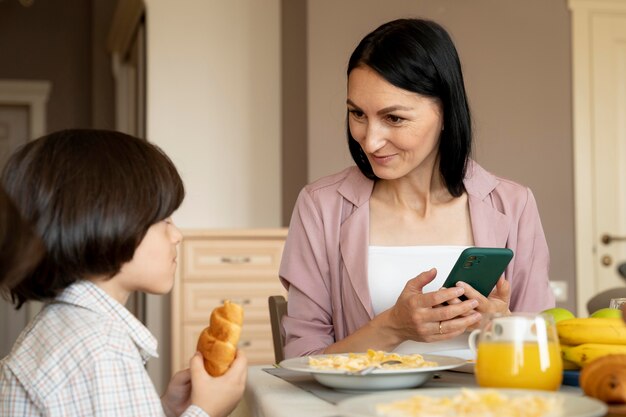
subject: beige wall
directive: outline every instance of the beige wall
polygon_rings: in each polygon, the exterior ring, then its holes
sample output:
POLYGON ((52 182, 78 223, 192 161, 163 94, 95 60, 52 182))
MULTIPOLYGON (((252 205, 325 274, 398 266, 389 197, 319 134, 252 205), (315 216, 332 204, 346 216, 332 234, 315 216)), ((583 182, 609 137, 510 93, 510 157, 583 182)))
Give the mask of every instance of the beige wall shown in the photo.
POLYGON ((309 180, 337 171, 351 163, 345 140, 345 70, 350 53, 365 34, 384 22, 398 17, 421 17, 433 19, 447 28, 455 41, 463 64, 465 79, 475 124, 475 158, 490 171, 531 187, 537 199, 551 254, 551 279, 569 283, 569 300, 562 305, 575 309, 574 227, 571 102, 570 17, 565 0, 474 0, 470 2, 458 0, 341 0, 308 0, 308 172, 309 180))
MULTIPOLYGON (((278 227, 281 221, 280 152, 280 75, 279 0, 180 0, 174 4, 159 0, 146 0, 147 54, 147 137, 162 148, 174 161, 185 183, 187 194, 182 206, 174 215, 175 222, 182 229, 278 227)), ((170 376, 170 356, 169 302, 158 296, 147 296, 147 324, 160 342, 161 360, 149 362, 149 372, 158 389, 163 391, 170 376)))
POLYGON ((173 3, 157 0, 147 0, 147 136, 172 158, 185 182, 187 197, 173 218, 181 228, 239 228, 279 226, 281 221, 280 194, 280 52, 279 0, 216 1, 183 0, 173 3))

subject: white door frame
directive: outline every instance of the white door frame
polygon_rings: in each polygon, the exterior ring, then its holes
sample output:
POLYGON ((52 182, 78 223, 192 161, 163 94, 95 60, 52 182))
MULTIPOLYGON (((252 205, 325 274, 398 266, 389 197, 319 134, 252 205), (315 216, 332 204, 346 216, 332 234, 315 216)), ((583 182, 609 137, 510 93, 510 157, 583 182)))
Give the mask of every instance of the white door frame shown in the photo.
POLYGON ((30 122, 29 131, 31 140, 44 135, 46 128, 46 106, 51 88, 51 82, 38 80, 34 81, 30 80, 10 80, 4 79, 0 81, 0 104, 7 105, 24 105, 29 107, 29 114, 30 122))
POLYGON ((593 95, 591 67, 592 63, 590 35, 592 15, 599 13, 626 13, 626 0, 569 0, 568 4, 572 14, 572 67, 574 170, 576 271, 576 298, 578 315, 583 316, 587 314, 586 303, 591 295, 597 292, 595 280, 589 278, 595 276, 594 259, 590 254, 595 253, 597 244, 591 219, 593 219, 593 168, 592 99, 593 95))

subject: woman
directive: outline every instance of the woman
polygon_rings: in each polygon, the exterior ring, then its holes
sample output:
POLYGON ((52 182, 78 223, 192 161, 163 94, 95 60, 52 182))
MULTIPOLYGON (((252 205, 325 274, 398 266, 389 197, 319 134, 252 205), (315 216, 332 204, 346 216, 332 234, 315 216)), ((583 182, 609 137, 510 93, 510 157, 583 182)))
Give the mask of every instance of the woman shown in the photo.
POLYGON ((453 43, 446 31, 434 21, 403 19, 384 24, 362 39, 349 60, 347 98, 349 149, 357 166, 309 184, 300 193, 292 218, 279 275, 288 292, 289 308, 282 323, 286 334, 285 355, 289 357, 320 353, 354 352, 372 349, 425 352, 466 346, 465 330, 477 325, 482 314, 493 312, 540 311, 555 305, 548 281, 549 254, 534 197, 528 188, 492 175, 469 158, 472 143, 471 122, 459 59, 453 43), (516 255, 490 295, 486 298, 465 283, 449 289, 439 289, 460 252, 468 246, 509 247, 516 255))

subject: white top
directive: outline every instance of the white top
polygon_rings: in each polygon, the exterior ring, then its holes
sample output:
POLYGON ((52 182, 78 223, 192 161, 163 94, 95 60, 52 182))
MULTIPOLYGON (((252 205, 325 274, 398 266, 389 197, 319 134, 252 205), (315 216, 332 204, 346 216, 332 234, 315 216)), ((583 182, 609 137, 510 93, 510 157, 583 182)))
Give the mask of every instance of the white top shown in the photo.
MULTIPOLYGON (((393 306, 404 288, 407 281, 434 267, 438 270, 435 279, 424 287, 424 293, 439 290, 450 272, 459 255, 468 246, 369 246, 368 253, 368 281, 374 312, 377 315, 393 306)), ((394 350, 403 353, 424 353, 429 352, 436 353, 443 350, 462 349, 468 349, 467 338, 469 337, 465 334, 449 340, 441 342, 423 343, 408 341, 402 343, 394 350)))
MULTIPOLYGON (((153 417, 165 415, 160 399, 144 367, 149 357, 157 357, 157 341, 147 328, 119 303, 95 285, 87 281, 78 281, 67 288, 51 303, 42 310, 21 334, 9 355, 0 361, 0 416, 46 417, 88 416, 103 417, 146 416, 153 417)), ((208 416, 201 408, 191 405, 182 416, 208 416)))

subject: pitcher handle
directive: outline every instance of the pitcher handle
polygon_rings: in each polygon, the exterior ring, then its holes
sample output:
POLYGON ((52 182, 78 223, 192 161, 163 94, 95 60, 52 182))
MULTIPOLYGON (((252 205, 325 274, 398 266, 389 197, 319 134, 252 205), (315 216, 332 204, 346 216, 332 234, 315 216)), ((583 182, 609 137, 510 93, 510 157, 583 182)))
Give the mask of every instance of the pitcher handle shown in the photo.
POLYGON ((479 329, 474 329, 470 334, 468 338, 468 342, 470 348, 474 354, 477 354, 477 339, 480 334, 481 330, 479 329))

